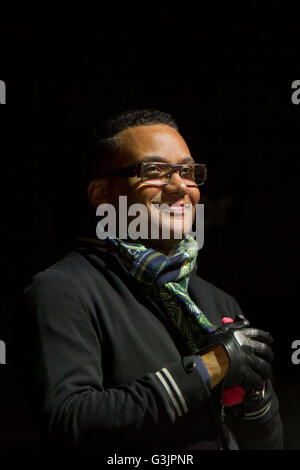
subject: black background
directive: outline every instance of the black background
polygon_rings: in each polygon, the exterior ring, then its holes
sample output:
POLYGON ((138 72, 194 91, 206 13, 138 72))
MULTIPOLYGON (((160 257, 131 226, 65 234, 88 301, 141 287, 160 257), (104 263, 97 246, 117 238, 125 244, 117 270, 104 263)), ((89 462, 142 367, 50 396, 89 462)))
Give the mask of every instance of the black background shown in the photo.
MULTIPOLYGON (((82 230, 86 205, 84 180, 86 131, 112 112, 135 107, 155 107, 172 114, 177 121, 196 161, 208 163, 208 181, 201 193, 201 202, 205 203, 205 243, 199 255, 198 274, 233 295, 252 324, 270 331, 275 341, 274 385, 279 397, 285 432, 285 449, 300 449, 300 366, 292 363, 292 342, 300 339, 299 309, 296 300, 296 278, 298 263, 297 225, 299 214, 298 202, 300 129, 300 107, 291 103, 292 82, 300 77, 297 43, 293 40, 282 42, 282 31, 261 21, 259 30, 244 29, 242 25, 211 30, 207 34, 194 22, 189 30, 185 21, 184 35, 180 24, 170 33, 162 35, 143 27, 142 23, 121 30, 114 24, 103 34, 102 27, 103 19, 87 33, 69 24, 70 30, 47 29, 40 23, 10 44, 12 51, 0 73, 7 86, 7 106, 1 106, 1 138, 0 147, 2 171, 1 305, 0 338, 7 344, 7 364, 0 366, 0 449, 38 449, 37 436, 19 379, 12 368, 10 346, 16 328, 13 322, 16 300, 33 275, 61 257, 69 248, 69 240, 82 230)), ((162 31, 164 23, 156 19, 162 31)))

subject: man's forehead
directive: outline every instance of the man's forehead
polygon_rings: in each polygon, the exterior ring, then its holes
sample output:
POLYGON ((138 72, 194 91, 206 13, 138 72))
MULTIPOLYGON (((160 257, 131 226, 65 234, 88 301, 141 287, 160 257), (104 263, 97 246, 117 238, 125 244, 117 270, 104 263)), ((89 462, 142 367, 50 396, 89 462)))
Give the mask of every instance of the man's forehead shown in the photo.
POLYGON ((161 156, 167 156, 170 152, 179 156, 184 156, 189 155, 189 150, 187 145, 183 138, 175 128, 162 124, 153 124, 155 125, 138 126, 127 129, 118 134, 118 140, 120 145, 120 149, 122 153, 139 156, 141 158, 147 154, 161 156))

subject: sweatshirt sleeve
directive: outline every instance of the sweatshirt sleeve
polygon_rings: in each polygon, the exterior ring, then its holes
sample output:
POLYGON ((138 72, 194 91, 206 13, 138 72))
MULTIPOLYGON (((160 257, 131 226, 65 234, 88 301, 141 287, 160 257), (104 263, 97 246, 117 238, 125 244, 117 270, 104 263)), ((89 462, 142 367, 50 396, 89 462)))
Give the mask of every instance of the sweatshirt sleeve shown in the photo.
POLYGON ((105 387, 102 361, 109 368, 109 353, 102 350, 101 343, 93 324, 94 320, 87 310, 78 290, 69 278, 59 271, 46 270, 35 277, 33 283, 25 291, 20 312, 24 343, 22 347, 26 388, 37 414, 43 439, 55 447, 85 449, 119 449, 131 447, 147 448, 149 440, 163 438, 171 427, 185 415, 191 414, 210 399, 210 393, 197 370, 186 371, 181 362, 172 364, 157 371, 147 374, 130 384, 123 384, 116 387, 105 387))

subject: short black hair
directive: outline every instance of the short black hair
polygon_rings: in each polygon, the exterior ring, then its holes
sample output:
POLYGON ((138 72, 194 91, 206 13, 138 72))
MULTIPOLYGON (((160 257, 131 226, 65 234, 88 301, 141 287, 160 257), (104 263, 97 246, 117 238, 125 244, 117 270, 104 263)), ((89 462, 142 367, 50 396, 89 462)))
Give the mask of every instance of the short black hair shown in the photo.
POLYGON ((140 126, 144 126, 156 124, 165 124, 178 130, 177 124, 171 115, 165 112, 155 109, 134 109, 120 112, 111 116, 103 121, 97 129, 95 129, 95 139, 102 140, 112 138, 125 129, 140 126))
POLYGON ((145 126, 157 124, 165 124, 179 131, 178 125, 173 117, 167 113, 156 109, 147 108, 143 109, 135 109, 127 110, 111 115, 100 123, 91 133, 91 140, 88 153, 89 154, 88 163, 88 178, 91 179, 99 175, 107 163, 105 158, 109 151, 117 150, 118 146, 118 142, 117 135, 126 129, 139 126, 145 126))

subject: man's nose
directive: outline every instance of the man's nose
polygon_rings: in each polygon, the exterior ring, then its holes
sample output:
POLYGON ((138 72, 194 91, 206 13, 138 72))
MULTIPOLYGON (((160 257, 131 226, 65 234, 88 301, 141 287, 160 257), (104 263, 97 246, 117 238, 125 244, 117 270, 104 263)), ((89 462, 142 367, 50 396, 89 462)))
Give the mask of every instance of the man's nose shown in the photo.
POLYGON ((172 174, 168 183, 164 188, 166 192, 176 192, 185 193, 188 191, 188 187, 185 181, 180 175, 178 171, 173 171, 172 174))

